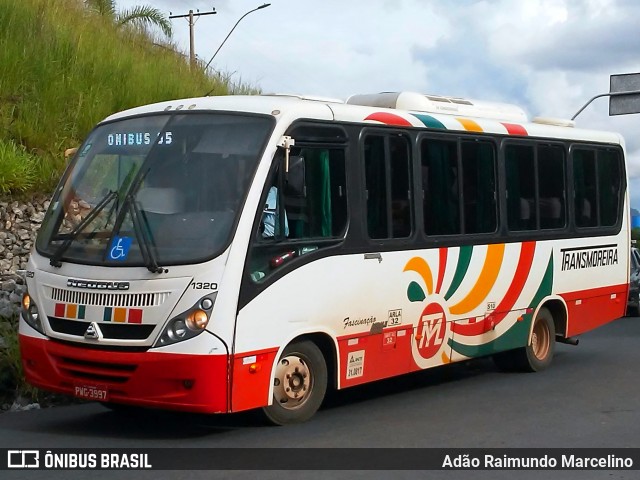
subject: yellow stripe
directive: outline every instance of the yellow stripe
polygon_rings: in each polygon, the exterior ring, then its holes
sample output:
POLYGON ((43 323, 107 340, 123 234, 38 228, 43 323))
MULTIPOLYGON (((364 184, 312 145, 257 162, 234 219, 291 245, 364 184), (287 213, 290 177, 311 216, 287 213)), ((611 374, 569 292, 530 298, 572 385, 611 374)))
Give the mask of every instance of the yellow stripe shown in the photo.
POLYGON ((479 124, 472 120, 463 118, 456 118, 462 125, 466 131, 484 132, 482 128, 479 124))
POLYGON ((486 258, 481 272, 476 283, 467 296, 457 304, 450 308, 450 312, 455 315, 467 313, 475 309, 485 299, 495 283, 499 273, 504 256, 505 248, 505 244, 494 244, 488 246, 486 258))
POLYGON ((445 364, 450 363, 450 359, 445 352, 442 352, 441 358, 444 365, 445 364))
POLYGON ((418 257, 414 257, 404 266, 404 271, 415 271, 421 276, 424 281, 426 287, 429 294, 432 294, 433 290, 433 278, 431 270, 429 266, 426 261, 422 258, 418 257))

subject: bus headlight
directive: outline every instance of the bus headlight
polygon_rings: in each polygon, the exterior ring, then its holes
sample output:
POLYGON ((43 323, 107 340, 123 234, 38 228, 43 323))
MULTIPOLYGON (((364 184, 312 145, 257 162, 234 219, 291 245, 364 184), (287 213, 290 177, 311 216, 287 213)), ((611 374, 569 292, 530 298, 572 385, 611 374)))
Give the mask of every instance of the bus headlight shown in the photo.
POLYGON ((205 311, 200 309, 196 309, 188 315, 186 320, 188 328, 195 331, 205 329, 208 323, 209 317, 205 311))
POLYGON ((192 338, 204 331, 209 322, 217 294, 215 291, 214 293, 200 299, 193 307, 171 319, 167 323, 160 336, 154 346, 157 347, 168 345, 192 338))
POLYGON ((29 325, 40 333, 44 334, 44 330, 40 319, 37 305, 33 302, 29 294, 25 293, 22 298, 21 305, 22 306, 21 313, 23 318, 29 325))

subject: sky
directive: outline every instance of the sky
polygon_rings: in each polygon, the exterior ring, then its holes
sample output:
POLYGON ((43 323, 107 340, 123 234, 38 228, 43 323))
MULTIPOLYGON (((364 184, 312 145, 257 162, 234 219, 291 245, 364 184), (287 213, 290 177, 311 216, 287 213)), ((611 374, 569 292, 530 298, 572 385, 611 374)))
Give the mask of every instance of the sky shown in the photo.
MULTIPOLYGON (((636 0, 322 0, 270 0, 271 6, 253 12, 242 19, 211 63, 212 67, 235 80, 258 87, 265 93, 293 93, 345 99, 352 94, 388 91, 407 91, 517 104, 532 118, 536 116, 570 118, 593 96, 609 92, 610 74, 640 73, 640 2, 636 0)), ((195 50, 198 58, 207 63, 241 16, 262 4, 263 0, 120 0, 115 2, 119 10, 136 5, 152 5, 167 14, 182 15, 191 10, 205 12, 215 8, 217 15, 200 16, 195 26, 195 50)), ((626 141, 632 207, 640 208, 640 114, 610 117, 607 97, 594 101, 576 120, 577 127, 621 132, 626 141)), ((173 19, 174 43, 187 54, 189 50, 189 29, 186 19, 173 19)))

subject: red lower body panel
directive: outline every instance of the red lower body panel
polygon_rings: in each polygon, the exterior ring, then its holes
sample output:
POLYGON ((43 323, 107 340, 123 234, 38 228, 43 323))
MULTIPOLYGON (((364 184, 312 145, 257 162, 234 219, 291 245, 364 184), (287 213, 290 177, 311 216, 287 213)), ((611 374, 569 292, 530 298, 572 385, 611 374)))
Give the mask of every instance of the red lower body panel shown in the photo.
POLYGON ((574 336, 587 332, 621 317, 625 315, 628 293, 628 284, 613 286, 581 291, 559 294, 566 301, 568 312, 568 327, 567 336, 574 336))
POLYGON ((24 373, 28 383, 43 389, 73 396, 77 385, 100 386, 108 391, 108 401, 151 407, 206 413, 228 412, 228 355, 193 355, 155 352, 130 352, 98 350, 72 346, 49 340, 20 335, 20 344, 24 373))
POLYGON ((233 373, 231 405, 231 410, 235 412, 245 410, 261 407, 268 405, 269 399, 269 393, 272 382, 272 367, 276 361, 277 348, 237 354, 235 354, 233 362, 233 373))

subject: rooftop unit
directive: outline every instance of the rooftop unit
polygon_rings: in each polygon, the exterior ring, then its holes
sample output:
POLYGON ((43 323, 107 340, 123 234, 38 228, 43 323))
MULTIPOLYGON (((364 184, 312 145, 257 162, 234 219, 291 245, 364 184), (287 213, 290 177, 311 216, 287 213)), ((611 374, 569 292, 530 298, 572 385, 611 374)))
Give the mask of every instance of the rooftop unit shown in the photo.
POLYGON ((454 97, 449 97, 433 95, 428 95, 412 92, 383 92, 376 94, 366 94, 354 95, 348 98, 346 103, 350 104, 383 108, 399 109, 411 111, 465 116, 523 123, 529 121, 523 109, 515 105, 501 103, 472 100, 454 97))

